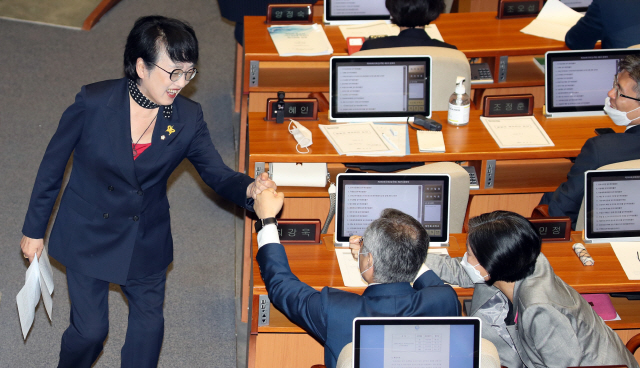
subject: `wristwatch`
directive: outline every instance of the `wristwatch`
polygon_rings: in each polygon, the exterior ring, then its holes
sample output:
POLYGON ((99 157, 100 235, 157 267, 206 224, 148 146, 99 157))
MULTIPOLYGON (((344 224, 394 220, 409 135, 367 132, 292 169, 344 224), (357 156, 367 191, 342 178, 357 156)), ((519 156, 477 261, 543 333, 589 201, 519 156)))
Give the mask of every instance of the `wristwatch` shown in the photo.
POLYGON ((277 219, 274 217, 271 217, 263 219, 258 219, 255 223, 255 230, 257 234, 265 225, 272 224, 278 225, 277 219))

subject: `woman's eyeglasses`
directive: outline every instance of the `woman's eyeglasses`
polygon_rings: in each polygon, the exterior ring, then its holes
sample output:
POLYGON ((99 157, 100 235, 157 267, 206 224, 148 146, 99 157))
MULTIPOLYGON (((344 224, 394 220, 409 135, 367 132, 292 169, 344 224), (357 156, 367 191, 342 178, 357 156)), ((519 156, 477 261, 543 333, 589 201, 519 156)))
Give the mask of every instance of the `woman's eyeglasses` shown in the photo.
POLYGON ((192 68, 187 71, 186 72, 180 69, 174 69, 174 70, 170 72, 166 70, 154 63, 151 63, 160 69, 164 71, 170 75, 170 80, 175 82, 177 81, 184 75, 186 81, 190 81, 194 78, 197 73, 197 69, 196 68, 192 68))

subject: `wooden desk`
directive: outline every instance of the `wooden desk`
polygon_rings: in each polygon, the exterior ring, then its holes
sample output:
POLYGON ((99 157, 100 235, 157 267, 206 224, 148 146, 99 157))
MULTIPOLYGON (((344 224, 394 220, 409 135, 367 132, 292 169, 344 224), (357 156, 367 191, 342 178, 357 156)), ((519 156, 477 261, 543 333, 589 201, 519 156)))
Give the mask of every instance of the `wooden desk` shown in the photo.
MULTIPOLYGON (((329 83, 329 60, 331 56, 347 56, 346 43, 338 26, 324 26, 325 32, 334 49, 334 55, 307 57, 280 57, 268 33, 264 17, 250 16, 245 18, 244 93, 284 90, 294 92, 327 92, 329 83), (250 86, 251 74, 251 61, 257 62, 254 69, 259 75, 257 85, 250 86)), ((494 11, 480 13, 462 13, 442 14, 435 22, 445 41, 456 46, 470 58, 484 58, 493 66, 496 79, 500 56, 542 55, 547 51, 567 49, 565 43, 520 33, 521 29, 531 22, 532 18, 525 18, 498 20, 494 11)), ((530 57, 509 65, 506 82, 473 86, 477 88, 491 88, 533 86, 544 86, 543 75, 534 65, 530 57)), ((322 17, 315 17, 314 22, 322 23, 322 17)))
MULTIPOLYGON (((629 281, 609 244, 585 245, 595 261, 595 266, 584 267, 571 248, 572 244, 581 241, 581 233, 573 232, 571 242, 551 243, 543 243, 542 251, 549 260, 556 274, 580 293, 604 293, 628 291, 640 291, 640 281, 629 281)), ((272 306, 270 310, 271 316, 269 326, 257 327, 257 315, 252 316, 252 326, 250 360, 258 367, 306 367, 323 362, 322 347, 301 329, 290 321, 272 306), (303 356, 295 356, 296 351, 304 351, 303 356)), ((334 250, 324 244, 316 245, 289 244, 285 246, 292 272, 302 281, 319 290, 326 286, 361 294, 365 288, 348 288, 344 286, 334 250)), ((626 341, 635 334, 640 327, 640 302, 627 300, 622 298, 611 298, 622 320, 606 322, 626 341)), ((453 257, 461 257, 465 251, 466 234, 453 234, 449 254, 453 257)), ((259 272, 258 266, 254 259, 253 266, 254 288, 254 298, 267 293, 259 272)), ((469 299, 474 289, 466 289, 455 287, 460 299, 469 299)), ((253 255, 257 253, 257 241, 253 236, 253 255)))

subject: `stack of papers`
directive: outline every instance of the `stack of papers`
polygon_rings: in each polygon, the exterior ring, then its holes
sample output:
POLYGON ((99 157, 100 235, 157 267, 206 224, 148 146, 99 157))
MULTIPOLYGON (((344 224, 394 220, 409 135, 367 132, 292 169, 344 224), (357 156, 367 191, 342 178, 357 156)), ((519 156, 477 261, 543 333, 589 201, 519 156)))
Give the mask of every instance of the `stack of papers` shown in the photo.
POLYGON ((46 249, 43 249, 40 260, 36 256, 27 270, 25 278, 25 284, 16 297, 17 305, 22 332, 25 340, 34 320, 35 310, 42 296, 43 303, 50 320, 52 311, 52 300, 51 296, 54 290, 52 271, 46 249))
POLYGON ((353 123, 326 125, 318 125, 321 130, 340 155, 361 156, 403 156, 407 154, 408 142, 407 124, 374 124, 369 122, 367 123, 353 123))
POLYGON ((554 146, 554 144, 534 116, 525 116, 521 117, 515 117, 495 118, 479 117, 500 148, 513 148, 536 147, 541 147, 554 146))
POLYGON ((640 242, 611 242, 611 245, 625 273, 629 280, 640 280, 640 242))
POLYGON ((521 32, 535 36, 552 39, 564 42, 566 34, 583 16, 558 0, 548 0, 536 18, 531 23, 521 30, 521 32))
POLYGON ((307 56, 330 55, 333 53, 332 47, 324 31, 323 27, 317 24, 311 25, 286 25, 270 26, 268 29, 269 33, 280 56, 307 56))
POLYGON ((443 137, 442 131, 423 131, 421 130, 417 132, 417 138, 420 152, 445 152, 445 145, 443 137))
MULTIPOLYGON (((347 25, 339 26, 340 29, 345 39, 349 37, 361 37, 368 38, 372 36, 395 36, 399 34, 400 30, 398 26, 394 24, 390 24, 382 20, 363 24, 347 25)), ((445 42, 444 41, 436 25, 434 23, 429 25, 425 26, 425 31, 430 38, 445 42)))

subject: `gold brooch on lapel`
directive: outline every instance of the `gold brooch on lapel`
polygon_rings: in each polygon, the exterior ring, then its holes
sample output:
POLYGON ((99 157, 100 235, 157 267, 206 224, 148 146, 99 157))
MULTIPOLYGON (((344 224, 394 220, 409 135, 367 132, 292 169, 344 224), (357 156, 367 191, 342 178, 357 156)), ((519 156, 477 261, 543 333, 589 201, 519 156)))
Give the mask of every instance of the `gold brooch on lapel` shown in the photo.
POLYGON ((166 132, 170 133, 168 134, 170 135, 175 132, 175 130, 172 125, 169 125, 167 128, 166 132))
POLYGON ((165 135, 163 135, 159 138, 161 138, 161 140, 165 140, 165 135))

